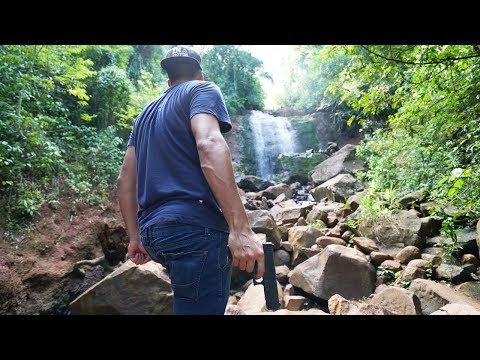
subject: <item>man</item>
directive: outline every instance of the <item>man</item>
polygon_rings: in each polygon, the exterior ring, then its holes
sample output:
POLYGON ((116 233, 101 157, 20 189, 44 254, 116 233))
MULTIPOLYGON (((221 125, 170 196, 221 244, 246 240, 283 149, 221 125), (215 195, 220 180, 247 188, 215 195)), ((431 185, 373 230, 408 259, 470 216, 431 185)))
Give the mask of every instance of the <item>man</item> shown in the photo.
POLYGON ((262 277, 264 272, 264 256, 260 241, 251 228, 236 186, 229 149, 221 133, 231 131, 231 123, 222 94, 216 85, 204 80, 200 55, 190 47, 177 46, 168 51, 160 66, 168 73, 168 89, 158 98, 145 107, 134 123, 118 182, 119 200, 122 213, 129 235, 128 257, 137 264, 142 264, 152 259, 165 265, 169 273, 174 293, 174 314, 224 314, 230 287, 232 265, 251 273, 257 261, 256 279, 262 277))

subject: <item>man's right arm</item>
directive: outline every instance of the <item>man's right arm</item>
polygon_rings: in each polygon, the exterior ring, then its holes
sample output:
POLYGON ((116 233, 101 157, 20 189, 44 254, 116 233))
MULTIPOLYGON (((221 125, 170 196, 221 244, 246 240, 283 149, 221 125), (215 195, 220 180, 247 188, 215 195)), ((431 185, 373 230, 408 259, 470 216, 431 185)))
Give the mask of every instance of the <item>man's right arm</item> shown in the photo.
POLYGON ((234 177, 229 148, 221 134, 217 118, 211 114, 201 113, 193 116, 191 120, 191 126, 197 145, 201 168, 230 228, 229 247, 233 257, 233 265, 248 272, 252 272, 257 261, 257 268, 256 279, 262 277, 264 273, 264 257, 262 246, 257 236, 251 229, 246 212, 239 195, 234 177))

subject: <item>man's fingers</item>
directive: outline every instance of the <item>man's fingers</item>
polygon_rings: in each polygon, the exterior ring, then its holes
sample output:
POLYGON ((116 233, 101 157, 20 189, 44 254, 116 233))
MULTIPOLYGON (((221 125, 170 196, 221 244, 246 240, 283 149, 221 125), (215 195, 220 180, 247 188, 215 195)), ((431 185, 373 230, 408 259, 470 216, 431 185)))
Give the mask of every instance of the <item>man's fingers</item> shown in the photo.
POLYGON ((247 262, 245 258, 240 258, 239 261, 238 268, 241 270, 246 270, 247 266, 247 262))
POLYGON ((255 279, 259 279, 259 278, 263 277, 265 271, 264 256, 262 255, 261 257, 257 258, 257 270, 256 274, 254 274, 255 279))

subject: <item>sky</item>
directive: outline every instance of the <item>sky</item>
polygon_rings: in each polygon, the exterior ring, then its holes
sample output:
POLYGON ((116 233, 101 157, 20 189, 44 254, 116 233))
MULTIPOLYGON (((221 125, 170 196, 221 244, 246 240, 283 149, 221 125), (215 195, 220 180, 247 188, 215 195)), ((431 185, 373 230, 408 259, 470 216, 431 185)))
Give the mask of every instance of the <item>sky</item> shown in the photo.
MULTIPOLYGON (((275 109, 279 107, 275 102, 275 97, 282 92, 283 84, 287 80, 289 71, 288 72, 287 60, 293 53, 290 45, 239 45, 240 48, 251 53, 254 56, 263 61, 263 69, 272 76, 273 81, 261 78, 261 84, 265 93, 265 109, 275 109)), ((196 45, 194 48, 200 49, 201 46, 196 45)))
POLYGON ((279 107, 275 102, 275 97, 280 94, 283 88, 283 83, 287 81, 289 70, 287 64, 288 57, 291 56, 292 52, 291 46, 287 45, 242 45, 241 48, 249 52, 254 56, 263 61, 264 70, 269 73, 273 80, 273 82, 266 79, 261 80, 264 91, 266 96, 265 101, 265 109, 274 109, 279 107))

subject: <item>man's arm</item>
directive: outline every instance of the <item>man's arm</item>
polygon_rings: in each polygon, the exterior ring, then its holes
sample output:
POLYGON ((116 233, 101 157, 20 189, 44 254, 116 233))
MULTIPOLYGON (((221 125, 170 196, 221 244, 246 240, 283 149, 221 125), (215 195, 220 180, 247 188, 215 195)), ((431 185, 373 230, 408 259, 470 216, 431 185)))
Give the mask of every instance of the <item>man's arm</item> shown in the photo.
POLYGON ((257 260, 257 268, 256 279, 262 277, 264 273, 264 256, 262 246, 257 236, 251 229, 246 212, 239 195, 234 176, 229 149, 220 131, 217 118, 211 114, 201 113, 192 117, 191 126, 196 142, 202 170, 230 228, 229 247, 233 257, 233 266, 238 266, 240 270, 252 271, 257 260))
POLYGON ((135 147, 130 145, 127 149, 119 176, 117 181, 118 187, 119 204, 124 221, 127 228, 129 238, 128 253, 128 258, 132 260, 135 264, 142 264, 147 262, 151 259, 143 247, 140 241, 138 219, 137 214, 138 208, 138 204, 136 188, 136 168, 135 147))

